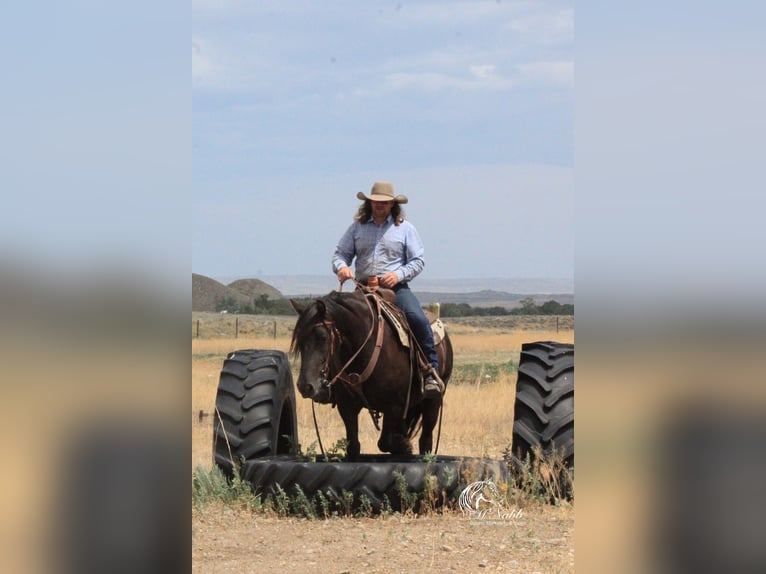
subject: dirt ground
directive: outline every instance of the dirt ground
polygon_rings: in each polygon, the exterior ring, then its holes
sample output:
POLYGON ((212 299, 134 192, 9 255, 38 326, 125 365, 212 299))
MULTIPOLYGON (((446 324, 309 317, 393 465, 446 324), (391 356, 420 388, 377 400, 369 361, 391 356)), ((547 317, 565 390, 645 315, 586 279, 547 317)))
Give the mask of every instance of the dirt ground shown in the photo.
POLYGON ((221 505, 209 506, 200 511, 194 510, 192 523, 193 573, 221 573, 292 572, 346 574, 378 573, 475 572, 536 573, 544 574, 574 572, 574 511, 572 507, 558 507, 534 504, 525 509, 517 509, 510 519, 469 519, 457 511, 420 517, 395 515, 372 518, 333 518, 325 520, 268 517, 221 505))

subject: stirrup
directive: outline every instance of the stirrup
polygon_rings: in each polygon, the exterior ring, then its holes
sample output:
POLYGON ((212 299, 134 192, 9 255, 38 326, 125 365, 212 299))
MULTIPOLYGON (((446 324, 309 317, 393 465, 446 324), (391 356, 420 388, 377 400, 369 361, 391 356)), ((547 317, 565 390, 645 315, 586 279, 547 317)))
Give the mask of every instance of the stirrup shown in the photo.
POLYGON ((444 394, 445 386, 443 382, 433 367, 428 373, 424 381, 424 386, 423 390, 424 398, 429 399, 433 399, 441 397, 444 394))

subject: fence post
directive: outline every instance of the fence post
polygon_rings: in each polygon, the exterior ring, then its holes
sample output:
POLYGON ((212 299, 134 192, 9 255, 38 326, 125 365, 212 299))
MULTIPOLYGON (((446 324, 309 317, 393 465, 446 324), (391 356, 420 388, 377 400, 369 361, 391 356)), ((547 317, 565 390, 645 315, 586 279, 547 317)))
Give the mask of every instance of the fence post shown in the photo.
POLYGON ((275 342, 276 342, 277 336, 277 322, 275 319, 274 324, 273 337, 275 342))
POLYGON ((235 338, 238 338, 238 317, 235 317, 235 338))
POLYGON ((559 333, 559 316, 556 316, 556 333, 559 333))
POLYGON ((196 324, 196 338, 199 338, 199 331, 200 321, 201 320, 197 319, 196 324))

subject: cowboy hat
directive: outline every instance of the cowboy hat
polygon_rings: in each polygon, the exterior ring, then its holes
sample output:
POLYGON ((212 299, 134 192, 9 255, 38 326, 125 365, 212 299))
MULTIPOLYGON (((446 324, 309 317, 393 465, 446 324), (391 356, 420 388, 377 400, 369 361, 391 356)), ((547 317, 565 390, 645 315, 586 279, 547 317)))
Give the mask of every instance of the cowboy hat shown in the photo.
POLYGON ((389 182, 376 182, 373 186, 369 197, 364 194, 361 191, 357 193, 357 198, 361 200, 380 201, 390 201, 392 200, 400 204, 404 204, 408 202, 408 198, 403 195, 394 196, 394 191, 393 184, 389 182))

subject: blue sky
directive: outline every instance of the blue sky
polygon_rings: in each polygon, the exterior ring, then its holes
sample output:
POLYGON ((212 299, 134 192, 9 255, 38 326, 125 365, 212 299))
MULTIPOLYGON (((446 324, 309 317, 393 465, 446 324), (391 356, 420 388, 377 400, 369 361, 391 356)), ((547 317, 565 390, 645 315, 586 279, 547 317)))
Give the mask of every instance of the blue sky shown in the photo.
POLYGON ((427 243, 425 278, 464 276, 572 276, 574 268, 580 310, 588 293, 599 306, 605 294, 684 292, 703 287, 714 300, 740 297, 742 289, 761 295, 766 277, 763 230, 766 75, 760 72, 766 57, 763 29, 766 3, 646 2, 629 5, 496 2, 446 3, 328 3, 312 13, 312 2, 216 2, 120 3, 74 0, 64 5, 14 4, 0 23, 0 63, 6 78, 2 94, 0 256, 79 277, 81 269, 147 265, 187 290, 189 270, 211 275, 329 273, 329 253, 356 209, 355 193, 386 177, 411 199, 406 209, 427 243))
POLYGON ((160 2, 103 3, 96 0, 74 0, 64 3, 18 3, 7 7, 0 21, 0 66, 4 78, 0 104, 3 111, 0 126, 0 191, 0 269, 6 260, 77 278, 96 271, 146 267, 174 285, 176 272, 187 274, 189 257, 188 220, 190 214, 191 164, 191 102, 188 77, 188 4, 176 1, 160 2))
POLYGON ((572 277, 574 272, 573 209, 574 16, 572 2, 240 2, 193 1, 192 41, 193 271, 215 277, 329 273, 330 254, 357 207, 356 191, 368 191, 375 180, 389 180, 411 200, 405 209, 426 243, 426 277, 572 277))

